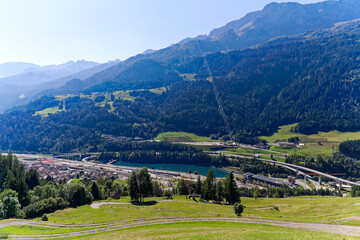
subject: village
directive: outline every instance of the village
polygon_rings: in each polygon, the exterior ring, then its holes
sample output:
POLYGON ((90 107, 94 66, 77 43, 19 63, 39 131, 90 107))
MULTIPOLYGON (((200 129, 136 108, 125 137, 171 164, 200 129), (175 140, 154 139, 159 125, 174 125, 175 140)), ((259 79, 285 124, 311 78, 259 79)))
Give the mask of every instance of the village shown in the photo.
MULTIPOLYGON (((132 172, 140 169, 135 167, 121 166, 114 165, 110 163, 106 164, 97 163, 93 161, 77 161, 65 159, 61 159, 52 157, 45 157, 37 155, 21 154, 16 154, 20 162, 25 166, 26 170, 33 169, 37 170, 41 178, 46 178, 49 176, 55 181, 66 180, 68 181, 75 178, 88 178, 93 180, 97 180, 101 177, 114 177, 125 181, 132 172)), ((262 176, 247 172, 248 173, 239 173, 235 172, 237 186, 250 189, 258 187, 259 188, 266 188, 267 186, 278 187, 284 187, 297 188, 305 185, 301 180, 290 179, 280 179, 267 176, 262 176)), ((150 168, 148 171, 153 179, 159 181, 165 186, 172 186, 174 182, 180 178, 191 181, 196 181, 199 175, 202 181, 206 177, 193 173, 189 173, 155 169, 150 168)))

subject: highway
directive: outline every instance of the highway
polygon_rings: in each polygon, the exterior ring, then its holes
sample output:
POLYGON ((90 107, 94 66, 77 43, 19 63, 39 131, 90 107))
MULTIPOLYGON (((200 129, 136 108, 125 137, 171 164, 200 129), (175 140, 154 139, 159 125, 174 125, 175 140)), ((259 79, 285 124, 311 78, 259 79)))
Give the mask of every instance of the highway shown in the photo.
MULTIPOLYGON (((292 164, 271 160, 259 158, 255 158, 243 156, 241 156, 233 154, 226 154, 219 152, 216 153, 220 153, 224 156, 233 157, 240 157, 258 160, 261 161, 272 163, 286 168, 292 171, 298 172, 300 175, 300 172, 303 176, 305 173, 298 171, 300 170, 318 174, 318 175, 332 179, 338 182, 344 183, 350 185, 359 185, 360 187, 360 183, 353 182, 327 174, 319 171, 308 168, 305 167, 292 164)), ((314 180, 313 183, 315 182, 314 180)))

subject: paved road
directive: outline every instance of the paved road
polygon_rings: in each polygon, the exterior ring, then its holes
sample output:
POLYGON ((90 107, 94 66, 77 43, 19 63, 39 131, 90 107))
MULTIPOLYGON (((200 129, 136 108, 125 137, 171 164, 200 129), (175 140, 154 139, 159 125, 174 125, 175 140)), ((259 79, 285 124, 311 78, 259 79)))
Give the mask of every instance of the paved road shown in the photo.
MULTIPOLYGON (((270 220, 246 218, 170 218, 168 219, 142 219, 139 221, 128 223, 118 223, 114 224, 110 222, 97 228, 93 229, 68 233, 58 234, 34 235, 9 235, 10 238, 17 239, 40 239, 59 238, 72 237, 96 233, 100 233, 117 230, 126 229, 143 226, 147 226, 168 223, 195 222, 214 222, 218 221, 223 222, 228 222, 251 223, 285 227, 304 230, 337 234, 352 236, 360 236, 360 227, 358 226, 324 224, 312 223, 289 222, 270 220)), ((11 221, 1 223, 1 227, 16 225, 32 225, 34 221, 19 220, 11 221)), ((50 224, 38 222, 36 226, 53 227, 54 224, 50 224)), ((88 225, 83 225, 83 227, 94 227, 93 223, 88 225)))

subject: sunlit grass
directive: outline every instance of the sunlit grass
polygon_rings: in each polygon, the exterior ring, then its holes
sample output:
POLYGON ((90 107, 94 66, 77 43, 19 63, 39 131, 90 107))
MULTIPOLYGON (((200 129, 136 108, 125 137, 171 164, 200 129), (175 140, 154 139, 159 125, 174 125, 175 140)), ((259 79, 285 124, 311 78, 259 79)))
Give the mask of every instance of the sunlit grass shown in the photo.
POLYGON ((155 139, 155 140, 173 142, 196 142, 207 141, 211 141, 209 137, 204 137, 195 135, 195 134, 183 132, 166 132, 158 135, 155 139))
MULTIPOLYGON (((215 222, 191 222, 187 223, 173 223, 139 227, 92 235, 88 236, 78 237, 76 239, 90 239, 92 240, 115 239, 193 239, 205 240, 212 239, 248 239, 253 240, 257 239, 284 240, 295 240, 300 239, 304 240, 323 239, 328 239, 341 240, 346 239, 351 240, 353 239, 358 239, 354 237, 343 236, 336 234, 321 233, 275 226, 262 225, 247 223, 215 222)), ((75 238, 67 238, 70 239, 75 239, 75 238)))

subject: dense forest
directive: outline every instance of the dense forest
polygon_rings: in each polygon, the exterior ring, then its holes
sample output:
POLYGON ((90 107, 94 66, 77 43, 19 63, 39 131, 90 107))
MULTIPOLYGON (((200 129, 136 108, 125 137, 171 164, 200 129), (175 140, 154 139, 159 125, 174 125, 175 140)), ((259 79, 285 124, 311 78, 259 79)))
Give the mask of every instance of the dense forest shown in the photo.
POLYGON ((342 142, 339 146, 339 151, 345 155, 351 157, 359 159, 360 157, 360 140, 348 140, 344 142, 342 142))

